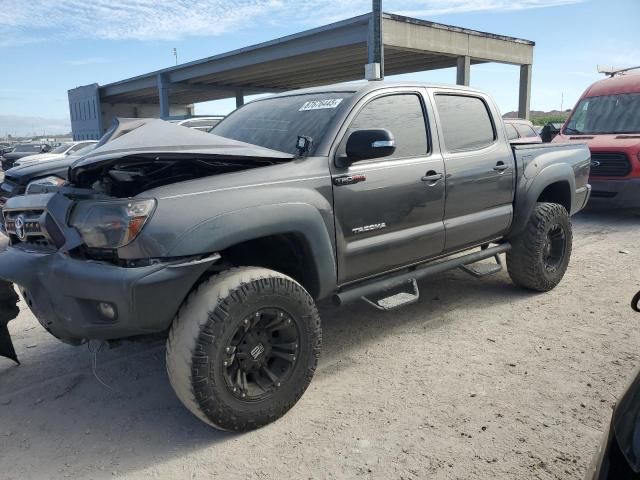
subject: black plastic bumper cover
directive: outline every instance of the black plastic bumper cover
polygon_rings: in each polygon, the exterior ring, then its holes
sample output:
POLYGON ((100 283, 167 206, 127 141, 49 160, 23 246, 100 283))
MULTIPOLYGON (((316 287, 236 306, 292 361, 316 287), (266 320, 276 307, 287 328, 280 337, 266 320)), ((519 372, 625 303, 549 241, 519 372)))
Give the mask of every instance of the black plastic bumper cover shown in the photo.
POLYGON ((591 178, 590 181, 593 191, 591 198, 591 203, 596 204, 612 206, 623 208, 640 208, 640 178, 627 179, 621 180, 600 180, 591 178))
POLYGON ((0 280, 0 355, 10 359, 20 364, 10 336, 8 328, 8 322, 18 316, 19 308, 17 307, 18 297, 15 292, 11 283, 0 280))
POLYGON ((31 310, 45 328, 56 337, 68 343, 78 344, 91 339, 104 340, 163 331, 168 328, 179 307, 194 284, 210 265, 219 259, 219 255, 213 255, 201 260, 189 261, 182 263, 163 263, 137 268, 124 268, 105 263, 74 259, 62 253, 42 253, 10 247, 0 253, 0 278, 16 283, 31 310), (98 302, 107 302, 116 308, 117 316, 114 321, 102 317, 98 309, 98 302))

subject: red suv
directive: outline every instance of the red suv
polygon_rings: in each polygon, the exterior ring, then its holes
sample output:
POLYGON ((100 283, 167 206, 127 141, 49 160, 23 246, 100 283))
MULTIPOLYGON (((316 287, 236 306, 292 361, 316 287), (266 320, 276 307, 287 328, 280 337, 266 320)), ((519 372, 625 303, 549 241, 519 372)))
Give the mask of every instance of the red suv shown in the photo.
POLYGON ((590 86, 583 94, 572 113, 563 126, 559 135, 555 137, 554 142, 568 142, 572 141, 587 142, 592 154, 590 181, 592 187, 591 202, 605 201, 619 207, 640 208, 640 74, 624 74, 599 81, 590 86))

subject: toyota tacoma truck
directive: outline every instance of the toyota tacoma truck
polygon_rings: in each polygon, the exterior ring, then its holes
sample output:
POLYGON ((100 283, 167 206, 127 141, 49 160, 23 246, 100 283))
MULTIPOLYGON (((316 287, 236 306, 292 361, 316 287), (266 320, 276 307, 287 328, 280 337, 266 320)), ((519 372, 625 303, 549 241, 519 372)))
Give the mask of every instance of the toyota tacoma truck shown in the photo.
POLYGON ((507 270, 516 285, 543 293, 557 286, 566 271, 572 249, 571 215, 582 209, 589 197, 590 154, 586 145, 510 145, 497 106, 487 94, 468 88, 377 81, 306 89, 253 101, 232 113, 207 134, 158 120, 144 123, 72 163, 64 185, 35 184, 23 195, 8 199, 2 211, 10 245, 0 254, 0 277, 15 284, 42 327, 66 343, 77 344, 168 332, 166 360, 170 382, 182 403, 204 422, 223 430, 246 431, 280 418, 298 401, 314 375, 321 347, 321 324, 316 302, 330 297, 340 305, 361 299, 384 311, 418 300, 418 279, 458 267, 478 277, 497 272, 502 266, 500 254, 505 253, 507 270))

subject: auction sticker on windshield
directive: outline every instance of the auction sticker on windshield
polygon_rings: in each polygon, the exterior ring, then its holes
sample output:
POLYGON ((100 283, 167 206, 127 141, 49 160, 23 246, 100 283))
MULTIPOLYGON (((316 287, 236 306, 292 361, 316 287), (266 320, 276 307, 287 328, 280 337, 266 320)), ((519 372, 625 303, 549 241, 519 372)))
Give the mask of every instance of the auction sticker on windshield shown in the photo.
POLYGON ((343 99, 341 98, 334 99, 329 99, 323 100, 309 101, 305 102, 299 110, 300 111, 314 110, 321 109, 333 109, 337 107, 341 103, 343 99))

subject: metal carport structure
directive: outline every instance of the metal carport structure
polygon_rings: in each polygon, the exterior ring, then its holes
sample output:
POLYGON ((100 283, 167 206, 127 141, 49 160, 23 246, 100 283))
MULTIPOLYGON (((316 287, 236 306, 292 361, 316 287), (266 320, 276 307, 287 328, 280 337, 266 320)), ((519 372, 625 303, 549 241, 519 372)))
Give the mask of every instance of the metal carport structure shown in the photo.
POLYGON ((393 14, 373 12, 255 45, 100 86, 96 84, 68 90, 74 138, 98 138, 109 125, 113 116, 157 116, 164 118, 174 115, 191 114, 190 105, 199 102, 236 97, 236 105, 242 105, 245 95, 280 91, 365 78, 365 64, 370 76, 400 74, 453 67, 457 67, 457 84, 469 85, 470 65, 491 62, 510 64, 520 66, 519 116, 527 119, 529 114, 531 74, 534 43, 526 40, 456 27, 393 14))

